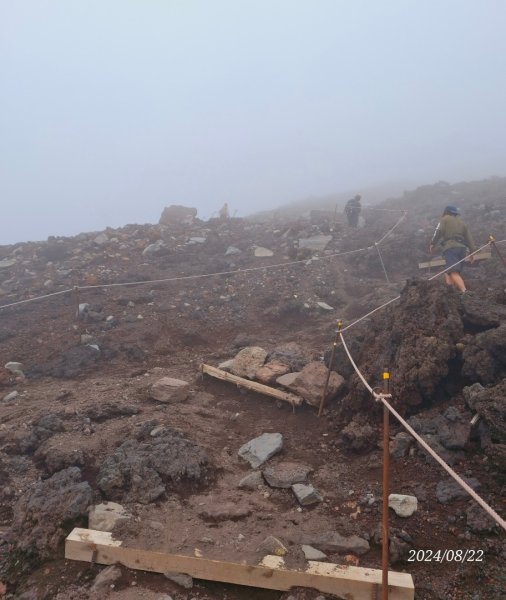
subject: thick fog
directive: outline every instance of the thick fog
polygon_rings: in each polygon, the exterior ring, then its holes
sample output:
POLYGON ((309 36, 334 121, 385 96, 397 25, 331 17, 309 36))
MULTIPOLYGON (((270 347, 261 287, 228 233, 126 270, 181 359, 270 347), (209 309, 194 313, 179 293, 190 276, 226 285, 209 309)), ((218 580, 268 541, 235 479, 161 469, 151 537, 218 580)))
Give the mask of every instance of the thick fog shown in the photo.
POLYGON ((506 139, 506 35, 506 3, 501 0, 382 0, 254 0, 170 1, 106 0, 24 0, 0 4, 0 244, 94 230, 131 223, 157 222, 163 207, 174 203, 195 206, 206 219, 226 201, 239 216, 308 197, 346 191, 359 192, 370 186, 394 182, 412 185, 505 175, 506 139))

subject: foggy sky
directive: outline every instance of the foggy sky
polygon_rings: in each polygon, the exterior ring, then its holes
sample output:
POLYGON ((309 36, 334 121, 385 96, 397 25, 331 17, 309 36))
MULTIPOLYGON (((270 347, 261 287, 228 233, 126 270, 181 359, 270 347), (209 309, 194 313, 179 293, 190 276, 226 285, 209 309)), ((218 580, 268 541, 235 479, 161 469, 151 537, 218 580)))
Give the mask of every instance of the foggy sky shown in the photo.
POLYGON ((506 140, 506 35, 506 3, 502 0, 258 0, 15 0, 0 0, 0 244, 64 235, 133 223, 157 222, 163 207, 174 203, 198 207, 200 217, 208 217, 226 201, 240 216, 309 196, 322 195, 393 181, 429 183, 442 179, 452 182, 505 174, 506 140))

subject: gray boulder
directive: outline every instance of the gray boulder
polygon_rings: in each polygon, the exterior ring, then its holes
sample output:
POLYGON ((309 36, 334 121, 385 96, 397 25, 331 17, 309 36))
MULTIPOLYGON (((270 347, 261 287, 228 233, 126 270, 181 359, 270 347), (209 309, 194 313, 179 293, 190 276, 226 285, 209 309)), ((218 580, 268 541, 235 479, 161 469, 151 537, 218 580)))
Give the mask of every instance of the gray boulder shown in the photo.
POLYGON ((306 482, 308 474, 312 471, 312 468, 298 463, 287 462, 283 462, 276 465, 266 467, 262 472, 262 474, 269 486, 276 488, 289 488, 294 484, 306 482))
POLYGON ((238 451, 238 455, 249 463, 253 468, 257 468, 278 452, 280 452, 283 446, 283 436, 279 433, 264 433, 243 445, 238 451))

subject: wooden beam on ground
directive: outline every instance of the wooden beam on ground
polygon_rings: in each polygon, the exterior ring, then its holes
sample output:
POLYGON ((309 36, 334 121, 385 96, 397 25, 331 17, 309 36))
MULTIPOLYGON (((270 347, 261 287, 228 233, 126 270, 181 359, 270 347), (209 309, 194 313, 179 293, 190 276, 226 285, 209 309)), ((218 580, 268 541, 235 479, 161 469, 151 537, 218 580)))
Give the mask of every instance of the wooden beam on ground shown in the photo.
POLYGON ((259 393, 273 397, 279 400, 287 401, 294 406, 298 406, 303 402, 302 398, 293 394, 237 376, 212 366, 204 364, 202 364, 200 368, 202 372, 219 379, 233 383, 241 387, 252 390, 259 393))
MULTIPOLYGON (((85 529, 75 528, 66 539, 65 548, 65 558, 108 565, 119 563, 128 568, 160 573, 170 571, 190 574, 193 578, 275 590, 286 591, 293 587, 304 587, 313 588, 323 593, 330 593, 349 600, 370 600, 377 597, 381 586, 381 570, 310 561, 308 567, 303 570, 293 570, 286 567, 282 558, 275 556, 265 557, 261 564, 256 566, 124 547, 121 541, 112 540, 112 533, 85 529)), ((414 585, 411 575, 405 573, 389 572, 389 600, 414 600, 414 585)))
MULTIPOLYGON (((446 263, 443 258, 435 258, 430 261, 426 262, 422 262, 418 264, 419 269, 434 267, 444 266, 446 263)), ((483 260, 491 258, 491 252, 487 251, 483 251, 474 255, 475 260, 483 260)))

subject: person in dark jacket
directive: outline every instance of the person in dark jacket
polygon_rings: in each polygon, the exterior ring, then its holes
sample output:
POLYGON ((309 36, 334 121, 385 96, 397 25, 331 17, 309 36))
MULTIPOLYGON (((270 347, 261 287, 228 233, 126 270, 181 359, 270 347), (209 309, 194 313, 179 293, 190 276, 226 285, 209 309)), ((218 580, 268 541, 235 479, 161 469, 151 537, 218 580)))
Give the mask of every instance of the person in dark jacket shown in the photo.
POLYGON ((358 225, 359 216, 361 211, 361 195, 357 195, 348 201, 345 207, 344 211, 347 217, 348 223, 350 227, 356 228, 358 225))
MULTIPOLYGON (((467 290, 461 274, 463 270, 464 262, 468 252, 474 252, 474 244, 467 226, 460 218, 457 207, 449 205, 445 207, 442 217, 434 233, 429 249, 431 253, 437 244, 442 244, 442 251, 446 264, 445 280, 448 285, 452 285, 463 293, 467 290)), ((474 262, 474 256, 470 256, 469 262, 474 262)))

